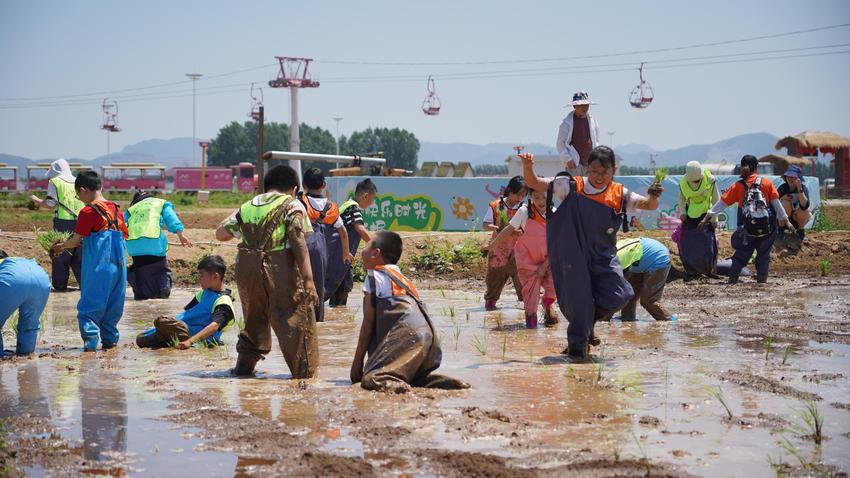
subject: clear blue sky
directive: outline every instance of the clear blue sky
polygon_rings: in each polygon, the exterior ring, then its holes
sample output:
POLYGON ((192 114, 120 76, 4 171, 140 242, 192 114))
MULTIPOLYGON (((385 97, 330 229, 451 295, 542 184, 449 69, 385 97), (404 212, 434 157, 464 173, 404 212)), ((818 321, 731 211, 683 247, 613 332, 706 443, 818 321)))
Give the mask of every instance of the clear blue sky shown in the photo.
MULTIPOLYGON (((604 132, 615 131, 615 144, 644 143, 660 149, 711 142, 738 134, 765 131, 781 136, 807 130, 829 130, 850 135, 850 54, 831 55, 663 69, 653 61, 850 43, 850 27, 793 36, 671 52, 541 63, 452 66, 369 66, 326 63, 331 60, 406 62, 453 62, 574 57, 738 39, 850 22, 849 1, 724 1, 571 2, 441 1, 419 2, 158 1, 0 1, 0 152, 38 158, 63 156, 88 158, 105 154, 105 133, 100 130, 100 95, 62 100, 87 103, 64 106, 5 108, 15 98, 73 95, 183 81, 182 85, 107 95, 118 98, 122 132, 112 136, 113 151, 145 139, 183 137, 192 135, 191 84, 183 75, 192 71, 213 75, 268 64, 268 68, 198 82, 199 88, 236 84, 198 96, 197 136, 210 138, 230 120, 245 121, 249 106, 248 86, 251 81, 267 82, 275 76, 274 55, 314 57, 314 79, 325 80, 317 90, 301 90, 301 121, 334 131, 333 116, 342 116, 342 134, 372 126, 396 126, 410 130, 422 141, 486 143, 497 142, 553 144, 568 99, 575 90, 587 90, 600 104, 591 108, 604 132), (646 60, 646 77, 656 89, 656 101, 646 111, 629 108, 626 95, 638 81, 637 70, 572 74, 520 75, 525 70, 570 66, 627 63, 635 67, 646 60), (444 107, 442 115, 427 118, 420 110, 427 74, 434 74, 444 107), (333 82, 332 78, 411 75, 417 79, 405 82, 333 82), (509 71, 486 78, 451 80, 447 73, 509 71), (129 95, 165 92, 185 96, 136 102, 129 95)), ((288 122, 289 102, 287 91, 264 89, 268 119, 288 122)), ((838 47, 789 53, 785 55, 850 50, 838 47)))

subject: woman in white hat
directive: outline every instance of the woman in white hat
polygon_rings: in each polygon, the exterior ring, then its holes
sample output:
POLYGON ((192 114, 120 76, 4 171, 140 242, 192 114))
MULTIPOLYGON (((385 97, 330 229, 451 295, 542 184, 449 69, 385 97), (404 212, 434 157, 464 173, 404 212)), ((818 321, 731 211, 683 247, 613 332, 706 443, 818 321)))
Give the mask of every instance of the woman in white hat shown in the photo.
POLYGON ((564 161, 566 169, 574 176, 585 176, 589 154, 599 143, 599 128, 597 122, 589 113, 589 105, 597 103, 590 100, 587 92, 579 91, 574 94, 570 104, 574 109, 563 120, 559 129, 556 145, 560 158, 564 161))
POLYGON ((679 249, 685 272, 685 280, 691 280, 703 275, 714 276, 717 257, 717 247, 713 222, 700 229, 700 223, 713 204, 720 200, 720 195, 716 180, 712 174, 697 161, 689 161, 686 166, 686 171, 679 183, 679 208, 682 225, 682 233, 679 249))

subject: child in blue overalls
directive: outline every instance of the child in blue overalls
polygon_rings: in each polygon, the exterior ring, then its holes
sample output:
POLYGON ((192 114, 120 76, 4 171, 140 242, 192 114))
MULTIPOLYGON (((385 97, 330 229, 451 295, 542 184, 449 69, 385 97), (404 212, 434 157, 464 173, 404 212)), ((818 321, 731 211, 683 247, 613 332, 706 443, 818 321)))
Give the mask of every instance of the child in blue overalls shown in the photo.
POLYGON ((83 245, 81 296, 77 306, 79 325, 85 351, 95 351, 100 341, 104 350, 116 347, 120 336, 116 325, 123 314, 126 285, 126 253, 125 240, 128 236, 128 231, 119 207, 114 202, 108 201, 102 196, 100 175, 93 171, 84 171, 77 175, 74 186, 78 197, 86 206, 80 211, 73 236, 66 241, 52 246, 54 254, 83 245))
POLYGON ((234 320, 235 315, 230 289, 226 289, 223 282, 226 271, 226 264, 219 255, 210 255, 200 261, 197 268, 201 289, 176 318, 161 316, 154 321, 154 327, 138 335, 136 339, 137 345, 142 348, 158 348, 170 345, 180 349, 188 349, 195 343, 202 343, 208 346, 222 345, 221 336, 224 329, 234 320))
MULTIPOLYGON (((15 310, 19 312, 16 332, 17 338, 15 354, 21 356, 30 354, 34 351, 40 326, 40 317, 47 302, 51 289, 51 282, 46 272, 34 260, 17 257, 9 257, 4 251, 0 250, 0 330, 15 310)), ((0 358, 4 355, 2 334, 0 334, 0 358)))

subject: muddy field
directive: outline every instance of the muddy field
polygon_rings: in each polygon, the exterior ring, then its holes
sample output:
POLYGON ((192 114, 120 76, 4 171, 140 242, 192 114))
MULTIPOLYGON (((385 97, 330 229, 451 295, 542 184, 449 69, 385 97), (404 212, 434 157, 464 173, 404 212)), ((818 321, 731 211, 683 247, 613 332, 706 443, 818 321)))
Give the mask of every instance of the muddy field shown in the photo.
MULTIPOLYGON (((656 324, 639 308, 639 323, 606 322, 596 327, 604 345, 594 350, 596 364, 571 364, 560 355, 566 344, 566 324, 535 330, 524 329, 523 313, 511 292, 503 296, 501 312, 483 311, 483 260, 480 251, 488 236, 483 233, 405 233, 404 269, 415 277, 439 329, 444 356, 442 372, 471 382, 473 389, 459 392, 417 390, 405 395, 370 393, 350 384, 348 377, 361 315, 356 293, 347 309, 333 309, 319 326, 321 365, 317 379, 293 382, 278 350, 258 365, 257 379, 231 379, 238 325, 225 331, 225 348, 141 352, 132 341, 157 315, 178 313, 193 294, 197 259, 213 251, 232 264, 235 246, 211 244, 214 227, 230 210, 213 208, 182 213, 195 248, 171 247, 169 261, 179 287, 168 300, 134 302, 130 293, 121 327, 121 348, 84 355, 75 317, 78 292, 52 295, 45 313, 36 358, 0 360, 0 476, 176 476, 648 476, 847 476, 850 456, 850 231, 811 233, 801 248, 792 243, 776 251, 770 284, 729 286, 719 281, 668 284, 664 300, 679 321, 656 324), (818 445, 802 411, 811 403, 824 418, 823 441, 818 445), (820 277, 822 260, 830 263, 830 276, 820 277)), ((49 218, 22 210, 7 210, 0 222, 0 250, 49 262, 33 240, 32 227, 49 228, 49 218)), ((721 256, 731 255, 727 233, 720 234, 721 256)), ((11 322, 2 330, 7 344, 15 343, 11 322)), ((667 232, 646 232, 668 244, 675 251, 667 232)))
MULTIPOLYGON (((785 274, 768 285, 727 285, 714 281, 669 285, 665 301, 680 319, 674 323, 656 323, 643 314, 638 323, 607 322, 596 327, 604 345, 595 350, 598 364, 569 364, 559 353, 566 343, 566 324, 526 331, 513 296, 505 295, 501 312, 483 312, 479 280, 459 290, 428 288, 424 295, 439 328, 444 354, 442 372, 471 382, 473 389, 457 392, 418 390, 406 395, 371 393, 349 384, 348 371, 360 319, 360 306, 333 310, 320 328, 322 364, 317 379, 292 382, 278 350, 258 365, 258 379, 232 379, 227 372, 234 362, 235 326, 225 332, 226 348, 144 352, 131 345, 134 335, 148 327, 154 316, 179 310, 192 295, 189 289, 176 290, 171 300, 129 302, 120 325, 123 346, 108 352, 83 354, 73 312, 78 293, 54 294, 48 303, 36 358, 0 361, 0 414, 4 420, 0 469, 9 476, 151 475, 162 476, 422 476, 771 476, 775 474, 843 476, 850 465, 850 277, 818 278, 785 274), (816 446, 799 413, 810 400, 825 417, 823 444, 816 446)), ((5 330, 7 344, 15 333, 5 330)))

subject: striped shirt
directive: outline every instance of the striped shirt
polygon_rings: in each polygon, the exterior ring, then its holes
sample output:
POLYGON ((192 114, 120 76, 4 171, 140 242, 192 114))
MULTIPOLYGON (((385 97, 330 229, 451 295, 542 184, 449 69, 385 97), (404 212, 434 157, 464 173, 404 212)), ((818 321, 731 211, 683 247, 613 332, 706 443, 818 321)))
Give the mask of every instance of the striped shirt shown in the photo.
POLYGON ((340 218, 347 229, 353 229, 356 224, 364 224, 362 213, 358 205, 354 204, 341 213, 340 218))

